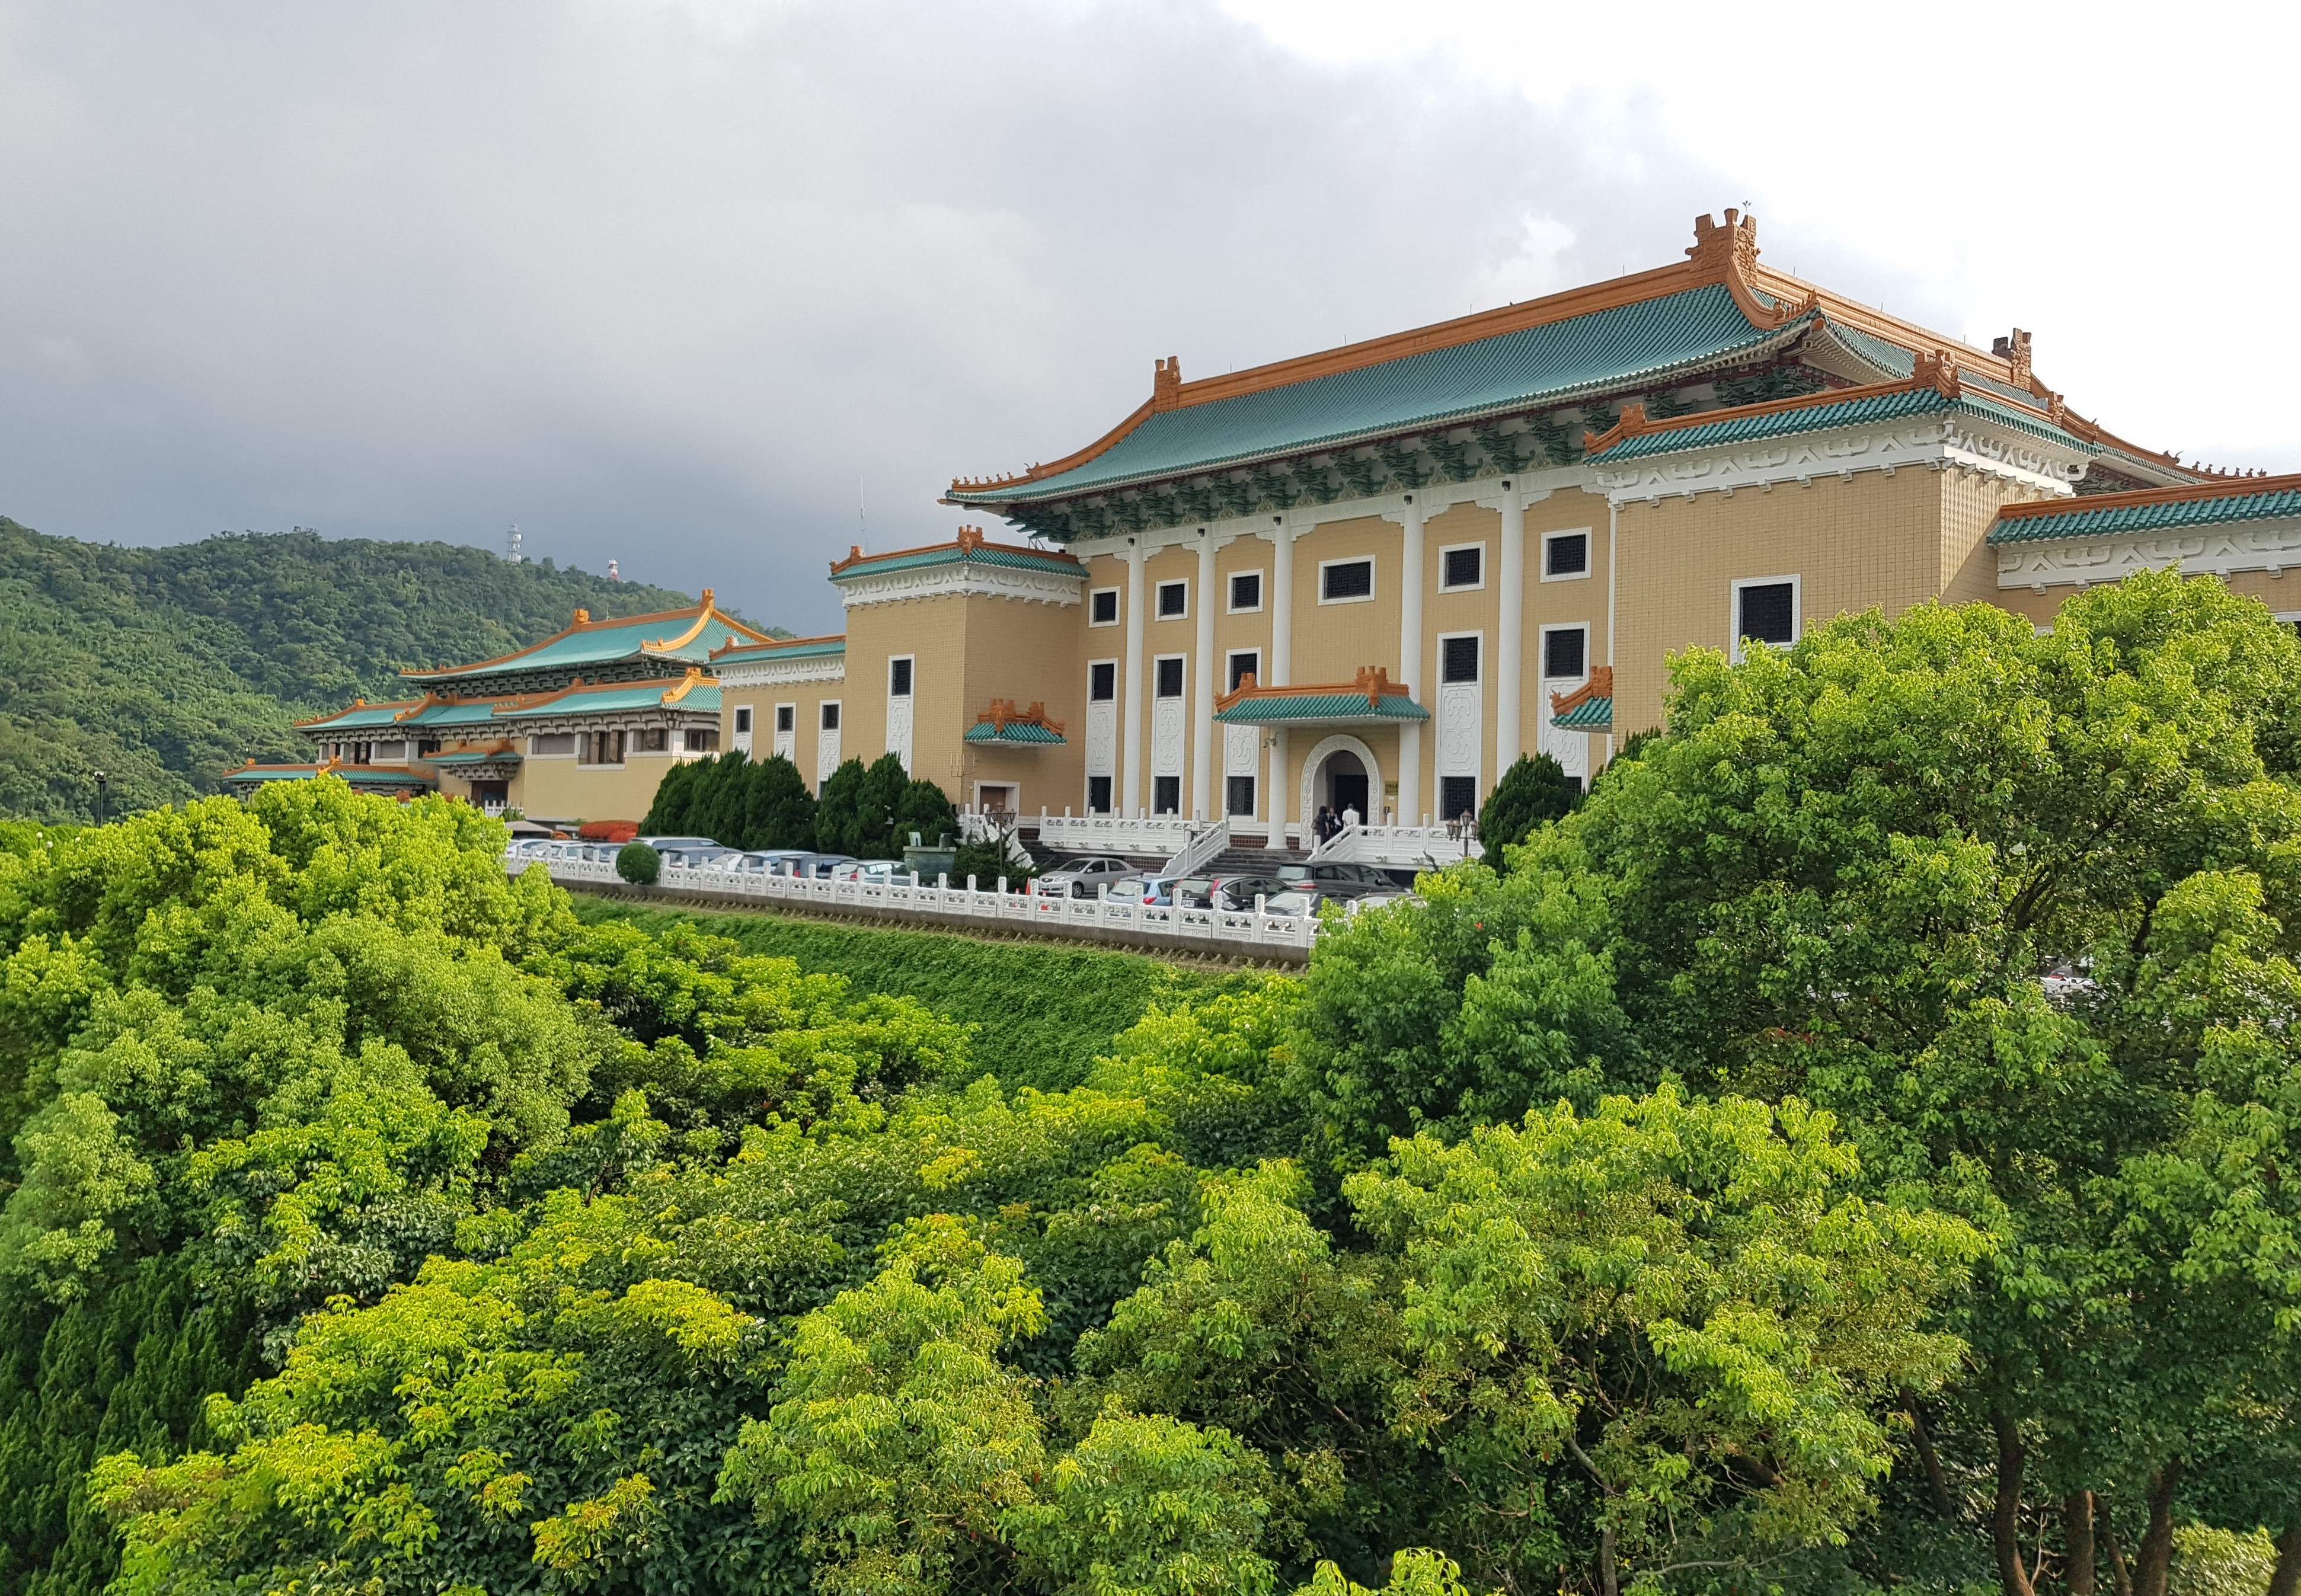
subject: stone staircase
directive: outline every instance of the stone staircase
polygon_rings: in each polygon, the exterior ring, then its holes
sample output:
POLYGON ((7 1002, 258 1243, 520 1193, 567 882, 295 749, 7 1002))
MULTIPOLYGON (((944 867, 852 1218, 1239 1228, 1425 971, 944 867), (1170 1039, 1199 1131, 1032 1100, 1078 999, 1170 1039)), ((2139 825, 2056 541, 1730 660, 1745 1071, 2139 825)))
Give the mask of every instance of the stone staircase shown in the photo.
POLYGON ((1269 849, 1253 847, 1242 848, 1233 847, 1216 856, 1200 873, 1210 875, 1272 873, 1279 865, 1301 864, 1309 856, 1305 851, 1294 848, 1269 849))

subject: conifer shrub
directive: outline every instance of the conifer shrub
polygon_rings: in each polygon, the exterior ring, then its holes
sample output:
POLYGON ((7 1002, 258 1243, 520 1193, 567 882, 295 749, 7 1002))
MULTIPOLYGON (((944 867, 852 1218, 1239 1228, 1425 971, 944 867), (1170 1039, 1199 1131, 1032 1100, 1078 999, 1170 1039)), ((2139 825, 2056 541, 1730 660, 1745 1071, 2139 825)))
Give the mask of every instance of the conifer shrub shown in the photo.
POLYGON ((649 886, 657 882, 660 876, 661 862, 659 854, 648 844, 635 840, 624 845, 616 855, 616 871, 621 879, 634 885, 649 886))

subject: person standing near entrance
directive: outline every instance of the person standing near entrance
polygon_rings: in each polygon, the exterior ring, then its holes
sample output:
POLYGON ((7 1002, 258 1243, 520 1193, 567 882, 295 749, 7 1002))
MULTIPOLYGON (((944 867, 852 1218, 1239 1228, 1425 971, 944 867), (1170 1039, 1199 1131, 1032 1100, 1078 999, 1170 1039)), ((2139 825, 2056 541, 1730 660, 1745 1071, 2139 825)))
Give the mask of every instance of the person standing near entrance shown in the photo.
POLYGON ((1360 816, 1355 806, 1345 806, 1340 817, 1339 829, 1349 829, 1356 827, 1360 824, 1360 816))
POLYGON ((1318 807, 1313 824, 1313 833, 1318 844, 1322 845, 1330 840, 1333 833, 1333 822, 1330 809, 1325 804, 1318 807))

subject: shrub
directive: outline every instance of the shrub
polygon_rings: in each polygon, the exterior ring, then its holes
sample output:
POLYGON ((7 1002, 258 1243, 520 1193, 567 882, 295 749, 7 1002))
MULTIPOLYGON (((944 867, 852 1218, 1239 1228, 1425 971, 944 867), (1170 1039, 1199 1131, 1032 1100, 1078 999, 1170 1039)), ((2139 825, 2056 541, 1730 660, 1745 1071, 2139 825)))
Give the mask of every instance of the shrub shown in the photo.
POLYGON ((632 884, 647 886, 655 884, 659 877, 661 866, 660 855, 648 844, 635 840, 623 846, 616 854, 616 871, 621 879, 632 884))
POLYGON ((1581 789, 1551 755, 1540 753, 1520 757, 1505 773, 1487 800, 1478 823, 1478 835, 1489 862, 1502 869, 1502 848, 1522 843, 1537 826, 1569 814, 1580 801, 1581 789))

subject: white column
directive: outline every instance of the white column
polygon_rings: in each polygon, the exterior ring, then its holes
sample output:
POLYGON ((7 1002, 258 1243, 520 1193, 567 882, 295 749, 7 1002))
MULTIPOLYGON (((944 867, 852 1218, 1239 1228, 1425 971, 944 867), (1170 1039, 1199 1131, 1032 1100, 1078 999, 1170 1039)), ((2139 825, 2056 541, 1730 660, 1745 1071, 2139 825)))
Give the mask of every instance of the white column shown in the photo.
MULTIPOLYGON (((1402 569, 1400 599, 1402 677, 1411 700, 1422 701, 1424 508, 1408 493, 1403 509, 1402 569)), ((1402 723, 1399 768, 1398 823, 1419 825, 1423 815, 1421 781, 1421 723, 1402 723)), ((1379 811, 1383 795, 1369 793, 1369 807, 1379 811)))
POLYGON ((1286 827, 1288 823, 1287 731, 1283 726, 1273 729, 1268 755, 1268 811, 1269 815, 1268 848, 1287 848, 1286 827))
POLYGON ((1217 801, 1214 796, 1216 765, 1213 714, 1219 668, 1215 657, 1215 551, 1213 540, 1206 529, 1201 529, 1196 599, 1198 604, 1195 649, 1197 679, 1193 694, 1193 733, 1192 752, 1193 817, 1201 821, 1215 818, 1217 801))
POLYGON ((1525 547, 1524 508, 1519 494, 1506 482, 1502 502, 1500 558, 1500 608, 1497 642, 1495 775, 1497 781, 1519 757, 1522 749, 1521 688, 1523 677, 1523 616, 1525 589, 1525 547))
POLYGON ((1121 814, 1125 818, 1139 818, 1142 812, 1144 632, 1145 629, 1144 569, 1146 550, 1132 541, 1125 556, 1127 565, 1124 688, 1120 717, 1120 739, 1123 797, 1121 814))

